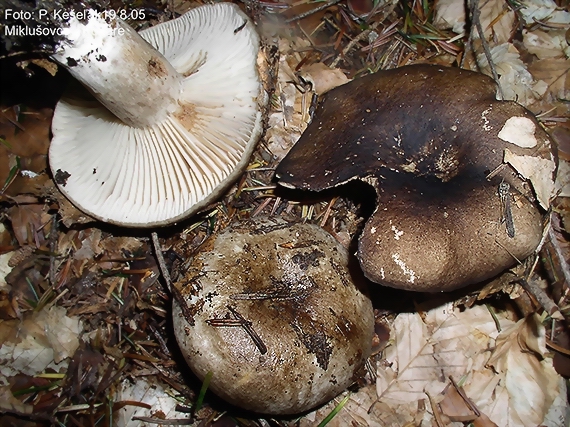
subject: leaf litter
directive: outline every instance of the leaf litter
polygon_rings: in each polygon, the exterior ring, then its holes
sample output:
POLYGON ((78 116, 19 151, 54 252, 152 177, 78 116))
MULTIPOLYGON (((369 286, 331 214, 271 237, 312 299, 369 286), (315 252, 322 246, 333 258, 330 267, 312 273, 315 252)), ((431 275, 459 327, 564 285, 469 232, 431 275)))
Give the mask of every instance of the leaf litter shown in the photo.
MULTIPOLYGON (((271 419, 238 412, 208 394, 199 410, 192 411, 201 385, 186 369, 169 329, 169 295, 160 280, 148 233, 124 230, 94 222, 59 195, 46 171, 51 110, 33 110, 25 106, 3 108, 1 117, 2 225, 0 232, 0 408, 5 417, 66 425, 166 425, 315 426, 337 411, 326 426, 506 426, 564 426, 568 419, 567 382, 561 374, 570 343, 568 339, 568 239, 570 206, 563 190, 570 159, 561 152, 558 183, 553 185, 552 164, 520 166, 519 173, 543 184, 535 189, 543 203, 552 202, 551 227, 533 271, 523 265, 495 284, 454 296, 452 303, 434 296, 410 295, 378 300, 376 350, 357 385, 325 405, 296 419, 271 419), (536 301, 540 289, 564 317, 559 321, 536 301), (533 292, 517 283, 523 276, 533 292)), ((495 67, 506 99, 516 99, 540 117, 544 126, 562 135, 570 126, 568 119, 570 13, 553 0, 480 1, 480 20, 493 62, 489 65, 479 33, 472 29, 462 1, 349 1, 331 2, 316 12, 321 3, 257 3, 248 10, 266 34, 267 60, 275 78, 266 134, 242 179, 203 214, 159 233, 169 267, 195 252, 206 237, 224 228, 231 221, 267 214, 320 224, 347 246, 358 232, 363 216, 361 204, 344 195, 327 200, 289 200, 272 185, 272 169, 291 147, 310 121, 317 93, 375 70, 422 62, 462 66, 491 74, 495 67)), ((164 13, 186 10, 188 2, 174 1, 164 13)))

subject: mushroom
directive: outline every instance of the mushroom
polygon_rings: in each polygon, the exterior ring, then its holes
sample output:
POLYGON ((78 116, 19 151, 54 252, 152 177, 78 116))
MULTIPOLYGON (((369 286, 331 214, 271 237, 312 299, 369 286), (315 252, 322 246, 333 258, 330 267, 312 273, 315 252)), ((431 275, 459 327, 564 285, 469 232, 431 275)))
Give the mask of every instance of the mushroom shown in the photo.
POLYGON ((414 65, 380 72, 354 80, 327 93, 319 106, 314 119, 300 139, 275 170, 278 183, 285 187, 321 191, 357 179, 372 185, 376 192, 376 209, 366 223, 359 239, 357 256, 367 278, 382 285, 416 291, 447 291, 483 281, 500 273, 532 253, 539 243, 542 233, 542 216, 529 184, 504 162, 503 155, 509 151, 518 155, 530 155, 553 163, 550 139, 530 112, 515 102, 496 100, 493 80, 479 73, 459 69, 428 65, 414 65))
POLYGON ((348 253, 331 235, 314 224, 290 224, 281 219, 258 219, 233 225, 206 241, 202 251, 186 264, 182 277, 174 284, 173 321, 175 335, 186 361, 197 376, 203 380, 208 373, 212 374, 209 389, 230 403, 254 412, 270 414, 296 414, 310 409, 335 397, 355 381, 371 350, 374 320, 371 302, 361 290, 363 277, 353 276, 348 268, 348 253))
POLYGON ((260 82, 256 63, 259 49, 259 38, 251 21, 235 4, 219 3, 195 8, 179 18, 154 26, 139 33, 111 14, 93 12, 83 21, 73 16, 62 30, 64 38, 53 57, 90 91, 95 99, 70 93, 57 104, 52 125, 53 137, 49 152, 51 168, 60 190, 80 209, 98 219, 124 226, 145 227, 168 224, 197 212, 217 198, 244 169, 262 130, 262 108, 267 98, 260 82))

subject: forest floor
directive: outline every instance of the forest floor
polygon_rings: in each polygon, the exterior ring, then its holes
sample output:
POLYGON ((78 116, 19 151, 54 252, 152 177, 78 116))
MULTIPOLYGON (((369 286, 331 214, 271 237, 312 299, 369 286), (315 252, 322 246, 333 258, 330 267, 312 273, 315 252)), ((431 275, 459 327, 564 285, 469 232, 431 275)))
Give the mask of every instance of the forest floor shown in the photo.
MULTIPOLYGON (((197 215, 164 229, 127 229, 95 221, 73 207, 57 190, 48 166, 51 118, 56 103, 70 77, 41 55, 23 58, 16 54, 2 58, 2 104, 0 112, 0 354, 0 424, 4 426, 108 426, 171 425, 220 426, 506 426, 568 425, 567 379, 570 375, 569 294, 570 162, 570 13, 562 0, 473 1, 475 14, 466 12, 462 0, 427 1, 413 0, 251 1, 235 2, 253 19, 264 41, 271 101, 264 135, 245 172, 222 198, 197 215), (291 222, 317 223, 348 247, 357 239, 367 212, 358 196, 342 189, 316 196, 276 188, 273 169, 301 135, 310 120, 313 98, 333 87, 374 72, 418 63, 458 66, 492 75, 495 70, 505 98, 517 101, 534 113, 555 141, 560 170, 556 193, 552 195, 542 245, 530 259, 510 272, 510 280, 498 280, 450 293, 433 295, 373 287, 372 296, 376 318, 374 350, 360 383, 328 403, 301 417, 263 417, 236 409, 204 390, 184 362, 172 331, 171 297, 160 274, 150 232, 157 232, 167 265, 198 253, 203 242, 236 221, 266 216, 280 216, 291 222)), ((150 19, 130 23, 138 30, 175 17, 199 3, 178 1, 144 3, 150 19)), ((111 1, 109 7, 141 7, 137 1, 130 5, 111 1)))

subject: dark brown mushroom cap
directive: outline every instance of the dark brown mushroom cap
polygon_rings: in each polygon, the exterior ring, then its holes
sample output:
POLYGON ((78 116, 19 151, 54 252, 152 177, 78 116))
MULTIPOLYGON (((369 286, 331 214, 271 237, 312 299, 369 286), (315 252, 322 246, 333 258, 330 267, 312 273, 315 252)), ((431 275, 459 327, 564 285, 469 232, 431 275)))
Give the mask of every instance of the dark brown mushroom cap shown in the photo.
MULTIPOLYGON (((231 226, 209 239, 198 254, 189 261, 184 275, 174 284, 180 295, 173 303, 173 322, 175 334, 181 350, 189 365, 201 380, 212 371, 210 390, 233 404, 256 412, 274 414, 293 414, 306 411, 335 397, 354 382, 370 353, 374 321, 372 303, 356 284, 359 280, 348 271, 348 252, 328 233, 318 226, 309 224, 290 224, 280 219, 257 219, 231 226)), ((360 286, 364 279, 360 273, 360 286)))
POLYGON ((533 115, 517 103, 495 100, 495 83, 486 76, 466 70, 428 65, 415 65, 376 73, 353 81, 327 93, 320 104, 315 118, 297 143, 276 169, 277 180, 282 186, 318 191, 337 186, 353 179, 361 179, 375 186, 378 207, 367 223, 360 238, 358 256, 366 276, 377 283, 404 289, 432 291, 450 290, 490 278, 532 253, 540 241, 542 228, 541 217, 528 183, 517 176, 513 169, 505 167, 488 179, 490 173, 502 165, 505 148, 518 155, 530 155, 551 158, 549 137, 540 127, 533 115), (501 219, 503 205, 497 189, 502 181, 510 185, 510 201, 516 233, 510 238, 501 219), (513 123, 521 123, 533 129, 530 135, 504 136, 514 130, 513 123))

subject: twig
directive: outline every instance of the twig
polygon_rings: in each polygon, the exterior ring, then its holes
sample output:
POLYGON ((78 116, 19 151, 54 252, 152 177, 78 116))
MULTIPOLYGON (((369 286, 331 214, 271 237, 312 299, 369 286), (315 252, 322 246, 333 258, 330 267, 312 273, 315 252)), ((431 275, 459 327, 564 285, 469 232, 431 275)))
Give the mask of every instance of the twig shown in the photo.
POLYGON ((252 326, 252 322, 247 320, 234 308, 229 305, 228 304, 227 308, 233 315, 236 319, 226 318, 215 318, 206 320, 206 323, 211 326, 218 327, 239 327, 243 328, 250 337, 262 355, 267 353, 267 348, 260 336, 256 333, 252 326))
POLYGON ((286 20, 285 19, 285 23, 290 23, 299 20, 325 9, 338 3, 343 0, 330 0, 330 1, 320 6, 310 10, 302 13, 286 20))
POLYGON ((570 350, 563 347, 555 343, 547 338, 545 343, 547 347, 548 347, 560 353, 570 356, 570 350))
POLYGON ((58 236, 56 231, 58 222, 57 221, 56 215, 52 215, 52 221, 49 239, 50 262, 49 265, 49 276, 48 274, 50 286, 55 289, 56 287, 56 280, 55 275, 56 271, 55 262, 56 257, 55 256, 57 245, 58 236))
POLYGON ((449 378, 454 388, 464 401, 474 413, 477 417, 481 417, 481 414, 477 407, 474 403, 467 395, 463 389, 463 388, 458 385, 455 381, 451 375, 450 374, 449 378))
POLYGON ((156 231, 151 233, 155 255, 157 259, 161 273, 165 280, 168 289, 172 294, 172 288, 170 275, 163 256, 161 246, 156 231))
MULTIPOLYGON (((563 253, 556 236, 554 232, 552 225, 548 230, 548 237, 557 257, 559 258, 560 268, 564 277, 565 283, 570 283, 570 268, 563 253)), ((553 214, 551 214, 551 223, 555 225, 555 226, 559 226, 559 221, 557 217, 553 214)))
POLYGON ((320 227, 324 227, 325 226, 328 219, 332 210, 332 208, 335 203, 338 199, 338 197, 334 197, 328 204, 322 219, 320 223, 320 227))
POLYGON ((170 351, 167 346, 166 341, 162 336, 156 327, 151 324, 148 325, 149 329, 157 341, 160 347, 162 352, 167 356, 171 355, 170 351))
POLYGON ((429 392, 425 391, 423 392, 427 395, 437 426, 440 427, 445 427, 446 423, 443 420, 441 414, 442 416, 440 409, 435 401, 429 392))
POLYGON ((271 201, 272 200, 271 197, 267 197, 253 212, 251 215, 252 218, 258 215, 262 212, 265 207, 267 207, 271 201))
POLYGON ((371 32, 377 28, 380 23, 381 22, 377 21, 370 25, 368 29, 363 31, 354 37, 346 46, 343 50, 333 61, 330 65, 331 70, 332 69, 336 68, 339 62, 344 59, 349 52, 353 49, 355 45, 367 37, 368 37, 371 32))
MULTIPOLYGON (((501 86, 499 81, 499 77, 495 67, 489 45, 485 37, 483 28, 480 21, 480 17, 479 0, 470 0, 470 7, 472 23, 472 28, 474 25, 481 41, 483 50, 493 77, 498 87, 499 94, 501 99, 504 99, 504 94, 501 86)), ((472 47, 472 42, 474 34, 473 27, 470 32, 469 40, 472 47)))
POLYGON ((182 419, 163 419, 150 417, 138 416, 136 417, 132 417, 133 421, 141 421, 147 423, 161 425, 190 425, 194 423, 194 421, 192 418, 182 419))
POLYGON ((528 293, 532 295, 535 299, 543 308, 549 316, 557 320, 563 320, 564 318, 559 308, 549 297, 546 293, 539 285, 535 280, 529 279, 528 281, 523 278, 516 280, 528 293))

